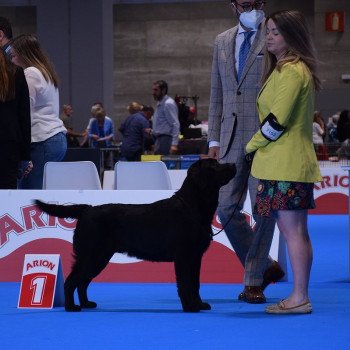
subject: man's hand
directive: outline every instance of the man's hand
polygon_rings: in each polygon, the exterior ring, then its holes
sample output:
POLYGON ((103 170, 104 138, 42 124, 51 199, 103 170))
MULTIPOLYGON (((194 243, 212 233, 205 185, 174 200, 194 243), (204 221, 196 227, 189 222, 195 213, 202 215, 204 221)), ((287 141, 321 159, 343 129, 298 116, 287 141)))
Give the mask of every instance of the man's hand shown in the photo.
POLYGON ((178 150, 178 146, 176 145, 172 145, 169 152, 171 154, 177 154, 178 150))
POLYGON ((251 165, 253 161, 254 156, 256 151, 250 153, 248 153, 245 155, 245 159, 247 163, 251 166, 251 165))
POLYGON ((219 160, 219 155, 220 147, 218 146, 212 146, 214 147, 210 147, 208 151, 208 156, 211 158, 215 158, 213 159, 219 160))
POLYGON ((33 164, 32 161, 29 161, 26 168, 25 168, 23 173, 23 177, 27 177, 30 172, 31 172, 33 168, 33 164))

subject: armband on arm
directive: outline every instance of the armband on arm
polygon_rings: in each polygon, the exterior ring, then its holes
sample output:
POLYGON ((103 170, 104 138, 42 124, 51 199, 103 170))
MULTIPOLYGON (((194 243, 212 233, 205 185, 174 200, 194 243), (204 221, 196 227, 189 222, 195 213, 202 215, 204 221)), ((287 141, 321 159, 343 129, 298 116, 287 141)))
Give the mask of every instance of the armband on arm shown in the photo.
POLYGON ((260 126, 260 130, 263 136, 269 141, 275 141, 281 136, 285 129, 285 127, 284 127, 278 123, 277 119, 271 112, 264 120, 260 126))

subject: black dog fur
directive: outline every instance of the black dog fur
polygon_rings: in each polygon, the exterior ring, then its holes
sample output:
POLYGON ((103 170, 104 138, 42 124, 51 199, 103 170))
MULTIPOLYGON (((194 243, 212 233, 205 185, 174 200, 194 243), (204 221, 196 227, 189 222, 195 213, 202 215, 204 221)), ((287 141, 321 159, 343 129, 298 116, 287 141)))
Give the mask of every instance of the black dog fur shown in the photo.
POLYGON ((186 178, 182 186, 172 197, 149 204, 107 204, 96 206, 82 204, 65 206, 44 203, 37 200, 36 205, 43 211, 53 216, 74 218, 78 219, 73 238, 73 248, 75 261, 64 285, 66 311, 79 311, 83 308, 95 308, 98 304, 88 300, 87 289, 91 281, 95 277, 104 269, 115 252, 126 253, 130 256, 145 260, 156 262, 174 262, 178 292, 182 305, 183 310, 187 312, 197 312, 201 310, 211 310, 210 305, 202 301, 199 293, 200 285, 200 272, 202 256, 209 246, 212 239, 211 223, 218 203, 218 196, 220 187, 228 183, 236 174, 236 168, 234 164, 219 164, 215 159, 205 159, 195 162, 189 169, 186 178), (80 306, 74 304, 74 292, 77 288, 80 306))

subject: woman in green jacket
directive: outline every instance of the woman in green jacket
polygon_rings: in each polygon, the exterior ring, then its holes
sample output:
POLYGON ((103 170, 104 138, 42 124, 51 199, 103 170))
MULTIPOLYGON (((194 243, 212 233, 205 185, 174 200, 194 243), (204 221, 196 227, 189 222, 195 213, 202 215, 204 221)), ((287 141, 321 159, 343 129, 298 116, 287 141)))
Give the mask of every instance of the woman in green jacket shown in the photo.
POLYGON ((261 127, 246 146, 247 158, 254 156, 252 166, 252 175, 260 180, 258 188, 256 210, 258 214, 264 216, 275 215, 278 226, 286 241, 293 273, 293 290, 289 297, 276 304, 266 307, 266 313, 312 313, 312 308, 308 294, 309 277, 312 261, 312 248, 307 228, 307 210, 315 207, 313 195, 313 183, 322 180, 317 161, 312 140, 312 129, 314 105, 314 90, 321 86, 316 74, 316 60, 311 39, 304 16, 299 11, 279 11, 266 18, 266 43, 265 68, 262 88, 258 96, 257 103, 261 127))

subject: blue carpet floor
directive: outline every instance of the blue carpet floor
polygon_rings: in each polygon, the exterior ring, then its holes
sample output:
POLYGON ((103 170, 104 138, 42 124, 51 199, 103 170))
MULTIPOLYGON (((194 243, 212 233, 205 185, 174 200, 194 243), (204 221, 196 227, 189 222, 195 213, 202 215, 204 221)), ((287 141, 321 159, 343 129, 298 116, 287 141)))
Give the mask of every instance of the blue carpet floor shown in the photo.
MULTIPOLYGON (((201 288, 202 298, 212 304, 212 310, 195 314, 182 313, 174 284, 123 284, 93 283, 89 291, 90 299, 98 301, 98 309, 74 313, 65 313, 62 307, 49 310, 25 310, 16 308, 20 283, 0 283, 0 349, 121 349, 257 349, 350 349, 350 301, 348 216, 311 216, 309 220, 310 233, 314 248, 314 261, 310 286, 310 294, 314 311, 311 315, 300 315, 290 316, 268 315, 264 313, 265 305, 252 305, 240 302, 235 299, 243 286, 236 284, 204 284, 201 288)), ((291 288, 291 282, 283 282, 266 288, 268 302, 276 302, 288 294, 291 288)))

